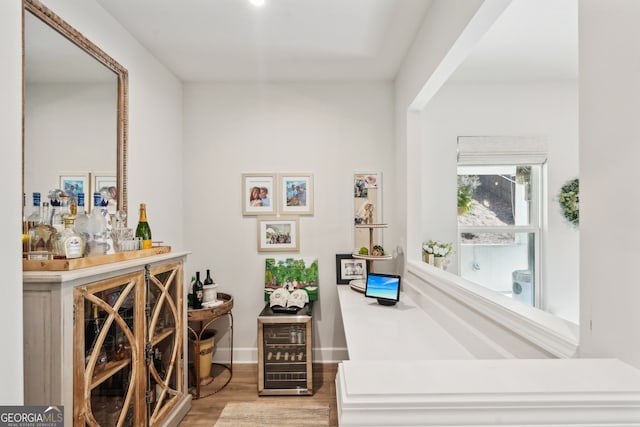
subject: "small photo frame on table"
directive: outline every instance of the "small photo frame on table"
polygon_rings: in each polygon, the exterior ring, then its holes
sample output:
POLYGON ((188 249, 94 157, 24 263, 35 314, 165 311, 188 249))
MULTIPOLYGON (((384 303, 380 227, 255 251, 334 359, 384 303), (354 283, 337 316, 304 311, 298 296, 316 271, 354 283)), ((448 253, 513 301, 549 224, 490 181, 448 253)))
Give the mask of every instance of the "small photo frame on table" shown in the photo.
POLYGON ((279 175, 279 185, 281 197, 280 212, 284 214, 313 215, 314 211, 314 199, 313 176, 311 173, 288 173, 279 175))
POLYGON ((247 216, 256 215, 274 215, 276 212, 277 201, 276 192, 276 173, 246 173, 242 175, 243 215, 247 216))
MULTIPOLYGON (((114 210, 117 210, 117 180, 115 172, 94 172, 91 174, 92 178, 92 192, 99 192, 107 198, 107 207, 114 210)), ((92 210, 94 207, 93 193, 85 195, 85 200, 88 200, 92 210)))
POLYGON ((293 252, 299 250, 299 225, 297 217, 275 217, 271 218, 262 218, 258 219, 258 252, 283 251, 289 251, 293 252))
POLYGON ((59 185, 61 190, 77 199, 78 193, 85 193, 85 201, 86 199, 86 194, 90 192, 90 172, 59 172, 59 185))
POLYGON ((367 272, 367 264, 366 260, 353 258, 351 254, 336 254, 336 281, 338 285, 349 284, 351 280, 362 280, 366 278, 367 272))

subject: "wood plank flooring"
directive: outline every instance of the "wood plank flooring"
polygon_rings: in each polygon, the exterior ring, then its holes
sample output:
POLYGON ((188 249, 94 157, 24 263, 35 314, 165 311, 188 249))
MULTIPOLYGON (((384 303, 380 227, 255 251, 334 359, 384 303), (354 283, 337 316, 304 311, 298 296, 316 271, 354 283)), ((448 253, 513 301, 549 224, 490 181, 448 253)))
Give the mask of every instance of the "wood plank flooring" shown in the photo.
MULTIPOLYGON (((192 401, 192 408, 181 422, 180 427, 213 427, 224 407, 227 402, 234 401, 248 402, 265 399, 284 401, 294 403, 298 401, 310 402, 328 405, 330 410, 330 426, 338 426, 337 415, 335 385, 335 378, 337 370, 337 364, 314 364, 313 369, 314 373, 313 384, 315 390, 313 396, 257 396, 257 364, 238 364, 233 366, 233 376, 230 382, 225 388, 213 395, 192 401)), ((218 375, 214 370, 213 374, 218 375)))

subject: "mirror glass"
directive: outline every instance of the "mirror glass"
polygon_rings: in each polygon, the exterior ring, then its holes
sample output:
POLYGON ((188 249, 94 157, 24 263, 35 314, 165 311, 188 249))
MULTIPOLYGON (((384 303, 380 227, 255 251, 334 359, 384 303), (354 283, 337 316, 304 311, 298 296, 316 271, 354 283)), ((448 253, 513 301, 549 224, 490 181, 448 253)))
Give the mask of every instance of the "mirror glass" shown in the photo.
POLYGON ((59 188, 72 193, 85 192, 85 208, 88 212, 93 206, 91 194, 95 191, 103 191, 110 199, 110 207, 126 210, 126 138, 126 70, 67 24, 37 2, 26 1, 25 5, 24 24, 24 97, 23 184, 27 199, 27 213, 31 210, 31 196, 34 191, 41 192, 44 201, 49 190, 59 188))

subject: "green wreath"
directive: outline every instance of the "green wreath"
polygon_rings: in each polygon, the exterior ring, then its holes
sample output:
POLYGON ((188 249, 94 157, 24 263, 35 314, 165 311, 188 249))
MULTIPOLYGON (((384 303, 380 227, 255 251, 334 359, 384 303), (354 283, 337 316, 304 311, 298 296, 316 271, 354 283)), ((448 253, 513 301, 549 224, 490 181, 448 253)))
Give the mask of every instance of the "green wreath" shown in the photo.
POLYGON ((562 187, 558 197, 560 205, 561 206, 564 218, 571 224, 577 227, 579 224, 579 179, 576 178, 569 181, 562 187))

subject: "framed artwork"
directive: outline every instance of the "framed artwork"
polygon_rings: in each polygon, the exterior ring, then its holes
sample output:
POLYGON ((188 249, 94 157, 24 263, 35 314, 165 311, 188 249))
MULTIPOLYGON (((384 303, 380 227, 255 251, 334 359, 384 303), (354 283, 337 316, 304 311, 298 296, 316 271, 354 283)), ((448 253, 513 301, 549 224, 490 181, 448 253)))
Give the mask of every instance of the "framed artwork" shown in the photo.
MULTIPOLYGON (((113 172, 94 172, 91 174, 92 180, 92 192, 100 192, 103 196, 107 198, 107 206, 109 210, 117 211, 117 183, 116 174, 113 172)), ((92 210, 94 206, 94 202, 93 195, 92 193, 86 197, 92 210)))
POLYGON ((60 189, 66 193, 71 195, 77 199, 78 193, 85 193, 85 200, 87 200, 87 196, 91 191, 90 187, 89 172, 59 172, 59 183, 60 189))
POLYGON ((269 301, 271 294, 277 289, 283 288, 290 292, 298 289, 302 289, 307 292, 310 301, 316 301, 318 297, 319 280, 318 259, 314 257, 302 257, 280 256, 278 257, 268 257, 265 261, 265 278, 264 297, 265 301, 269 301))
POLYGON ((277 201, 275 189, 276 175, 273 173, 244 173, 242 177, 243 207, 243 215, 274 215, 276 212, 277 201))
POLYGON ((281 196, 280 212, 284 214, 313 215, 314 211, 314 202, 313 175, 310 173, 293 173, 291 174, 281 174, 279 187, 281 196))
POLYGON ((367 265, 366 260, 353 258, 351 254, 336 254, 336 280, 337 284, 349 284, 350 280, 365 279, 367 274, 367 265))
POLYGON ((276 217, 272 218, 258 219, 258 252, 277 251, 299 251, 299 225, 297 217, 276 217))

